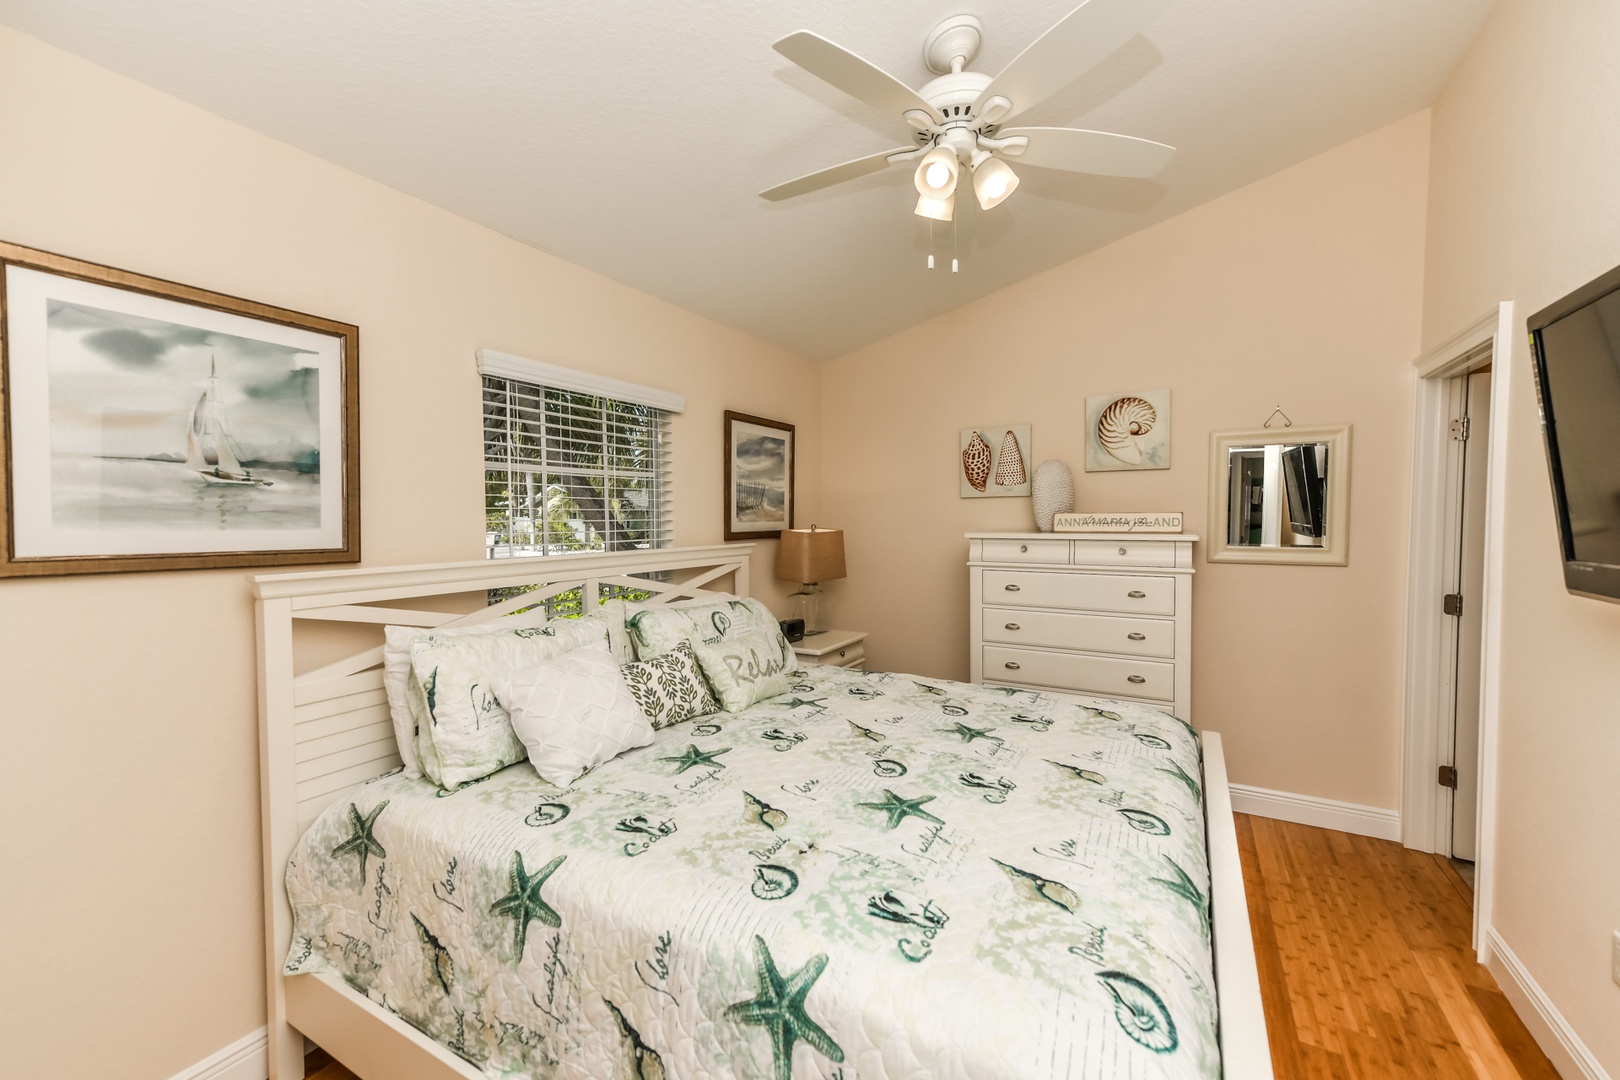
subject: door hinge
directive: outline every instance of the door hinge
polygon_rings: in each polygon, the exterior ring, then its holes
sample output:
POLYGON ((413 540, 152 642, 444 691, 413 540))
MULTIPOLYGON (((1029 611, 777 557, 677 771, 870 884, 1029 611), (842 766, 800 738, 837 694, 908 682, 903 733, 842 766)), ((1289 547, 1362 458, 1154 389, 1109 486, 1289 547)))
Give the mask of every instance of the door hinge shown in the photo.
POLYGON ((1450 420, 1450 438, 1454 441, 1464 442, 1468 440, 1470 427, 1470 418, 1464 417, 1450 420))
POLYGON ((1443 601, 1443 614, 1450 616, 1461 616, 1463 612, 1463 596, 1459 593, 1444 594, 1443 601))
POLYGON ((1455 766, 1441 765, 1438 769, 1437 783, 1441 786, 1455 790, 1458 785, 1458 774, 1455 766))

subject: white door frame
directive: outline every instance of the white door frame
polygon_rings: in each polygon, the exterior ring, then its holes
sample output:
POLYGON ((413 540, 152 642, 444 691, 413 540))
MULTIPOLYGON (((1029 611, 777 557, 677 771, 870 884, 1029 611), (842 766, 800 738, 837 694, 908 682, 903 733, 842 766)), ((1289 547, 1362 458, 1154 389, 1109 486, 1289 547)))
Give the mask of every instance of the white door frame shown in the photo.
POLYGON ((1452 514, 1446 497, 1448 408, 1446 380, 1483 364, 1475 354, 1484 344, 1492 346, 1491 422, 1488 438, 1482 635, 1479 786, 1475 888, 1474 944, 1483 961, 1485 933, 1490 924, 1496 793, 1496 749, 1500 694, 1501 627, 1500 623, 1509 396, 1521 358, 1516 345, 1524 329, 1515 322, 1514 304, 1510 300, 1417 360, 1414 411, 1414 453, 1407 614, 1405 722, 1403 760, 1402 841, 1408 847, 1429 852, 1450 850, 1449 818, 1436 776, 1443 755, 1442 734, 1451 730, 1443 712, 1450 695, 1444 675, 1452 634, 1440 603, 1445 587, 1446 553, 1456 538, 1446 535, 1452 514))

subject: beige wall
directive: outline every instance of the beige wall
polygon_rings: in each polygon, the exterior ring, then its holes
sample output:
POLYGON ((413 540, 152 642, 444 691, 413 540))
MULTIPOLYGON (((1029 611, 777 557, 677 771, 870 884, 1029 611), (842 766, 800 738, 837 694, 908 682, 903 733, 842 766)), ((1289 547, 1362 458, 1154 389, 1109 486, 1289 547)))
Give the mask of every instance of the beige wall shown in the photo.
POLYGON ((969 660, 964 531, 1032 529, 1029 500, 958 498, 958 429, 993 423, 1033 423, 1034 460, 1061 459, 1075 469, 1081 511, 1181 510, 1192 533, 1205 531, 1209 432, 1258 427, 1279 402, 1297 424, 1348 422, 1354 425, 1350 565, 1345 568, 1197 564, 1195 583, 1193 699, 1196 723, 1223 732, 1235 782, 1384 807, 1397 807, 1406 529, 1410 463, 1411 359, 1418 353, 1429 120, 1421 113, 1100 250, 829 364, 823 382, 823 523, 846 529, 850 577, 836 590, 836 623, 870 630, 869 651, 876 666, 965 679, 969 660), (1137 473, 1084 473, 1083 410, 1086 395, 1164 388, 1172 391, 1172 469, 1137 473))
MULTIPOLYGON (((1508 449, 1498 830, 1493 922, 1508 944, 1611 1075, 1620 1075, 1620 989, 1609 978, 1610 937, 1620 921, 1620 606, 1569 596, 1563 585, 1552 503, 1526 351, 1519 342, 1508 414, 1508 449)), ((1504 300, 1515 300, 1521 319, 1620 263, 1620 6, 1610 0, 1502 0, 1435 107, 1423 333, 1432 347, 1504 300)))
MULTIPOLYGON (((767 345, 551 257, 0 27, 0 238, 355 323, 361 327, 364 551, 369 565, 479 558, 482 553, 480 402, 472 350, 483 345, 686 393, 690 409, 675 422, 678 543, 719 541, 721 411, 731 407, 796 422, 802 446, 798 479, 805 512, 814 513, 818 454, 816 367, 767 345)), ((169 1077, 263 1024, 253 615, 243 571, 0 581, 0 674, 7 766, 0 790, 0 921, 7 929, 0 997, 0 1072, 12 1078, 169 1077)), ((755 566, 757 587, 775 596, 769 550, 755 566)))

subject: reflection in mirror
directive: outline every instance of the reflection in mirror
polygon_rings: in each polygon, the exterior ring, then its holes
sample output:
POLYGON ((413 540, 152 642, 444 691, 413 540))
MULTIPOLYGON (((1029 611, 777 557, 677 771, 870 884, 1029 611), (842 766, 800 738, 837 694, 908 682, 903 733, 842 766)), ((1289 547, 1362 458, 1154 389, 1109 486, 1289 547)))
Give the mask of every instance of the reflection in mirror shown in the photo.
POLYGON ((1326 547, 1329 446, 1325 443, 1276 443, 1230 447, 1228 451, 1228 513, 1227 544, 1234 547, 1297 548, 1319 548, 1326 547))

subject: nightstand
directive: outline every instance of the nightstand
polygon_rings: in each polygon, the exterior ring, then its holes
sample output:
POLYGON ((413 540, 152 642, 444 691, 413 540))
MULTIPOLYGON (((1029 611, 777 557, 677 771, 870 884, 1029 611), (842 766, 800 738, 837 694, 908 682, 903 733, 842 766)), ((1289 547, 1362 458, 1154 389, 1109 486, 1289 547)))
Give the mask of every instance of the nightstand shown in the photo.
POLYGON ((864 668, 864 642, 867 636, 867 632, 836 629, 830 629, 821 633, 806 637, 792 646, 802 665, 835 666, 849 668, 864 668))

